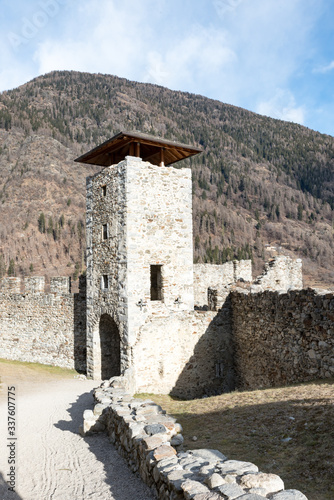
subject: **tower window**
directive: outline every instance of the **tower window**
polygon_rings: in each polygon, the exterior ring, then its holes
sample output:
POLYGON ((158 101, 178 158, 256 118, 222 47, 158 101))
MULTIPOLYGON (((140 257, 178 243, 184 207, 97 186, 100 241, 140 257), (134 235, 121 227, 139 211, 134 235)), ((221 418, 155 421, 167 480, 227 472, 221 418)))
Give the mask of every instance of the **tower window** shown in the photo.
POLYGON ((109 284, 108 275, 102 275, 101 282, 101 289, 103 290, 107 290, 109 288, 109 284))
POLYGON ((104 187, 103 185, 101 189, 102 193, 102 196, 105 197, 107 192, 107 188, 105 184, 104 187))
POLYGON ((153 301, 158 300, 162 300, 162 265, 151 265, 150 268, 150 277, 151 287, 150 292, 152 302, 153 301))
POLYGON ((108 224, 103 224, 102 229, 102 236, 103 240, 107 240, 108 238, 108 224))

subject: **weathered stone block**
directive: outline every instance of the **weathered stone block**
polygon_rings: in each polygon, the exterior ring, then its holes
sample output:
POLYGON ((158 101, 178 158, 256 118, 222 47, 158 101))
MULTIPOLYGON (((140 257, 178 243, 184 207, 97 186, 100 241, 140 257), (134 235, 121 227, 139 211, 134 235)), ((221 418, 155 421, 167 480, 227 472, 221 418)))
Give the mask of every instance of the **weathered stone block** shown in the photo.
POLYGON ((307 498, 304 494, 297 490, 295 490, 289 489, 291 490, 286 490, 275 494, 271 496, 269 496, 270 500, 307 500, 307 498))
POLYGON ((218 486, 217 489, 223 496, 223 497, 228 499, 229 500, 233 500, 240 497, 244 494, 245 494, 245 490, 242 487, 235 483, 231 483, 233 484, 223 484, 218 486))
POLYGON ((154 449, 153 455, 154 457, 157 461, 175 456, 176 455, 176 451, 172 446, 164 444, 154 449))
POLYGON ((266 490, 266 495, 270 493, 274 493, 284 489, 284 484, 281 478, 274 474, 267 474, 258 472, 260 473, 247 474, 242 476, 239 483, 242 487, 247 489, 254 488, 262 488, 266 490))

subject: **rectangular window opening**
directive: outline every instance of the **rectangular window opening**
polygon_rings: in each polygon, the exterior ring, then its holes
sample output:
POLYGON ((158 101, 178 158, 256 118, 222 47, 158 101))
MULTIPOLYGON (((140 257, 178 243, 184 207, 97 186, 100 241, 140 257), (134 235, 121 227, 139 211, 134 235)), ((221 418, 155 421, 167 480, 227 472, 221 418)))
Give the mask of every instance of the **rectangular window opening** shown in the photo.
POLYGON ((152 302, 153 301, 162 300, 162 265, 151 265, 150 268, 150 277, 151 287, 150 292, 152 302))
POLYGON ((105 184, 104 187, 103 185, 101 189, 102 191, 102 196, 105 197, 107 192, 107 187, 105 184))
POLYGON ((101 284, 102 290, 107 290, 109 288, 109 284, 108 275, 103 275, 101 280, 101 284))
POLYGON ((103 224, 102 229, 102 236, 103 240, 107 240, 108 238, 108 224, 103 224))

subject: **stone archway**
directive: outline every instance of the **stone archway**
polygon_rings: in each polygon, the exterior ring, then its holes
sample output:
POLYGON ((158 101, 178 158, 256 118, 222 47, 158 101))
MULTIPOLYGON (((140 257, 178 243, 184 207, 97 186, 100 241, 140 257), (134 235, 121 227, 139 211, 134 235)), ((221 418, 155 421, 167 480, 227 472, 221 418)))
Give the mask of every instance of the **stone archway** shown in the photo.
POLYGON ((121 374, 120 357, 120 337, 118 328, 114 320, 107 314, 103 314, 100 319, 99 328, 101 355, 101 377, 103 381, 114 376, 118 376, 121 374))

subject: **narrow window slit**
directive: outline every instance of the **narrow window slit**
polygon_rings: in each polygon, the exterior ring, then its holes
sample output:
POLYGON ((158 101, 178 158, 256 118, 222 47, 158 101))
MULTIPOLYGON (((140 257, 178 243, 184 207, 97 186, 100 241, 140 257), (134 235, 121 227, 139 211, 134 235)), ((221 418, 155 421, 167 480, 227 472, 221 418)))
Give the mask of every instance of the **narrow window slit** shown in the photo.
POLYGON ((109 288, 109 284, 108 275, 102 275, 101 284, 102 290, 107 290, 109 288))
POLYGON ((162 300, 162 265, 151 265, 150 268, 150 274, 151 288, 150 293, 152 302, 153 301, 162 300))

